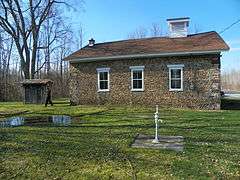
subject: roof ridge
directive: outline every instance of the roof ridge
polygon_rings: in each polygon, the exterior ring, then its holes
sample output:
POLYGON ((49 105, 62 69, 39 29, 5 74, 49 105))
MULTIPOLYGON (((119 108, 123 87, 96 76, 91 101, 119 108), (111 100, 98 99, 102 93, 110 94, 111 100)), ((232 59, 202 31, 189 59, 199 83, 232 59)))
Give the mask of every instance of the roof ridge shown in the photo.
MULTIPOLYGON (((180 37, 172 38, 171 36, 171 38, 167 36, 151 37, 140 38, 134 39, 125 39, 121 40, 111 41, 96 43, 93 47, 98 45, 107 44, 122 42, 131 41, 135 41, 133 42, 145 40, 156 39, 165 39, 163 38, 170 39, 177 39, 190 37, 200 35, 212 33, 214 33, 219 34, 215 31, 206 31, 208 32, 204 32, 198 33, 190 34, 186 37, 180 37)), ((86 47, 90 47, 87 45, 82 48, 82 49, 86 47)))

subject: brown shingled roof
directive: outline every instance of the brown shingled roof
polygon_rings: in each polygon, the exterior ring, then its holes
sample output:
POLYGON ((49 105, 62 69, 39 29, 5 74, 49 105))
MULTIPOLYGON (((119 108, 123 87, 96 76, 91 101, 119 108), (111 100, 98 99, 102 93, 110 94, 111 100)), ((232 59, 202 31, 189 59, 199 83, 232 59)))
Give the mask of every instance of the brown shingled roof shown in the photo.
POLYGON ((65 60, 83 59, 87 58, 110 57, 114 56, 135 55, 165 53, 197 52, 206 51, 224 51, 229 50, 229 46, 228 46, 217 32, 213 31, 209 32, 190 35, 186 37, 177 38, 161 37, 148 38, 127 40, 111 42, 101 43, 96 44, 90 48, 88 45, 65 58, 65 60))

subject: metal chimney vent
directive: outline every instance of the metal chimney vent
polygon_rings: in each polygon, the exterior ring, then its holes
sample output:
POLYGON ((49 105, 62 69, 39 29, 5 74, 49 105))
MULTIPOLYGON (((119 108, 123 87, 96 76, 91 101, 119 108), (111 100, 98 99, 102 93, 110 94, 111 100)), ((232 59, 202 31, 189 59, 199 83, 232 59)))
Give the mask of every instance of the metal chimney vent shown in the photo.
POLYGON ((89 41, 89 45, 90 47, 94 46, 95 42, 95 41, 92 37, 89 41))

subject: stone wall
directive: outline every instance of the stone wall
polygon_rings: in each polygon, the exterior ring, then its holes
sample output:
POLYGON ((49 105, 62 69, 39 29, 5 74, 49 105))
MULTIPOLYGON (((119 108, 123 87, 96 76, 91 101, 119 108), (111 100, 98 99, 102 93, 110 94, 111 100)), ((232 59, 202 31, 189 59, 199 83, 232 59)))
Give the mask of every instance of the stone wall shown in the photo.
POLYGON ((155 105, 157 104, 161 107, 178 107, 202 109, 220 109, 220 55, 216 54, 217 55, 192 56, 168 57, 141 59, 132 59, 112 60, 97 62, 70 63, 71 78, 70 83, 70 95, 72 104, 132 104, 155 105), (177 92, 169 91, 169 70, 167 66, 171 64, 184 64, 183 73, 183 91, 177 92), (144 71, 144 92, 131 92, 131 72, 129 68, 131 66, 145 66, 144 71), (106 67, 110 68, 110 92, 98 92, 97 85, 97 73, 96 68, 106 67))

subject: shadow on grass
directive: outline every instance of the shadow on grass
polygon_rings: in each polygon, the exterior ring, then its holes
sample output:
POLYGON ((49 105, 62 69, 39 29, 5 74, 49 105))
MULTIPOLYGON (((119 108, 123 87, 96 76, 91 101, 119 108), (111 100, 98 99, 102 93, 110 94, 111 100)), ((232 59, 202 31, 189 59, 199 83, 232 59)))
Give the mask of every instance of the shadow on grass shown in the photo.
POLYGON ((221 109, 224 110, 240 110, 240 99, 230 99, 224 98, 222 99, 221 100, 221 109))
MULTIPOLYGON (((33 131, 33 129, 23 129, 19 128, 18 132, 11 131, 11 133, 2 131, 0 139, 2 143, 0 147, 0 159, 8 159, 10 155, 15 157, 15 160, 27 157, 29 158, 36 157, 41 160, 32 162, 37 163, 39 169, 43 170, 43 164, 53 164, 60 168, 66 166, 66 162, 74 171, 76 165, 83 163, 91 163, 99 166, 107 162, 117 162, 117 164, 121 164, 121 167, 127 171, 132 178, 136 176, 135 165, 131 162, 135 162, 135 156, 125 151, 122 147, 122 143, 116 139, 120 137, 126 140, 128 134, 123 133, 116 136, 109 142, 108 137, 113 134, 106 132, 89 132, 90 129, 84 129, 86 131, 68 132, 63 129, 60 129, 50 132, 50 130, 44 131, 33 131)), ((14 168, 7 168, 3 167, 3 176, 8 177, 13 173, 14 168)), ((14 176, 21 176, 21 173, 26 167, 14 170, 14 176)), ((48 166, 49 169, 56 173, 60 173, 59 176, 63 176, 63 174, 54 168, 54 166, 48 166)), ((30 168, 30 165, 26 165, 30 168)))
MULTIPOLYGON (((103 123, 105 124, 94 125, 90 124, 85 124, 73 125, 75 124, 69 125, 61 125, 45 124, 27 125, 23 125, 22 127, 40 128, 48 128, 52 129, 57 128, 67 128, 65 129, 74 128, 96 128, 103 129, 107 128, 116 129, 124 128, 135 129, 139 128, 142 129, 154 128, 154 125, 150 124, 146 124, 132 125, 128 124, 116 125, 111 125, 107 123, 103 123)), ((8 127, 11 128, 17 128, 22 126, 17 126, 19 127, 8 127)))

